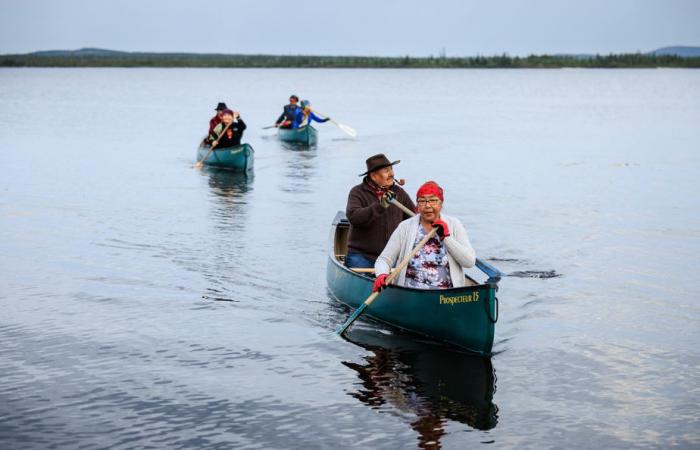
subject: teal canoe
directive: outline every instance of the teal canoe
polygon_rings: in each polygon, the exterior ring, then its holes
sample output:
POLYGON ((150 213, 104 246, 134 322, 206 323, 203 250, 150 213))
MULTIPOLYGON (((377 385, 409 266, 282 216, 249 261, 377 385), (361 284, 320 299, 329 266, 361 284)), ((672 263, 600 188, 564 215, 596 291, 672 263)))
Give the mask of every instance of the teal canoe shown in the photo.
POLYGON ((278 128, 278 136, 281 141, 297 143, 307 145, 315 145, 317 142, 318 131, 311 126, 305 126, 304 128, 292 129, 278 128))
MULTIPOLYGON (((410 288, 392 285, 383 290, 379 297, 366 308, 363 314, 396 327, 454 345, 474 353, 485 355, 491 354, 498 311, 496 294, 499 278, 490 277, 486 282, 480 284, 465 274, 467 286, 458 288, 427 290, 410 288)), ((354 309, 358 308, 371 293, 374 278, 367 274, 355 272, 344 266, 343 262, 347 251, 347 242, 350 225, 343 212, 338 212, 333 222, 330 240, 329 259, 327 266, 327 284, 334 297, 339 301, 354 309)))
POLYGON ((253 169, 254 157, 254 149, 248 144, 241 145, 227 148, 217 149, 210 152, 211 147, 207 146, 199 146, 197 153, 197 161, 201 161, 205 157, 204 165, 220 168, 242 172, 246 172, 253 169))

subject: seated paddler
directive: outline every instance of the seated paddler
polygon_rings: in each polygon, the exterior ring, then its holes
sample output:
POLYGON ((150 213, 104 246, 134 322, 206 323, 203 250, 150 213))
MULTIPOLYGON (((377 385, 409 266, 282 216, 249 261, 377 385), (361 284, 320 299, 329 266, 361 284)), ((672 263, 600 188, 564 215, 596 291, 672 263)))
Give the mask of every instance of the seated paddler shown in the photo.
POLYGON ((240 145, 243 133, 247 126, 244 121, 240 118, 240 114, 229 109, 225 109, 222 113, 222 122, 215 126, 208 140, 211 145, 217 148, 227 148, 240 145))
POLYGON ((323 123, 328 121, 331 119, 328 117, 322 118, 317 115, 312 111, 310 102, 307 100, 302 100, 300 104, 301 108, 297 109, 295 113, 295 117, 292 126, 295 129, 304 127, 311 124, 312 121, 323 123))
POLYGON ((283 107, 283 111, 276 121, 275 125, 280 128, 291 128, 293 123, 296 116, 296 113, 299 108, 298 104, 299 100, 298 96, 292 94, 289 99, 289 104, 283 107))
POLYGON ((384 154, 378 154, 366 159, 366 172, 359 175, 363 177, 362 182, 351 189, 348 196, 346 215, 350 225, 348 241, 348 250, 345 261, 345 265, 352 268, 373 268, 376 259, 384 248, 389 238, 398 225, 409 216, 397 207, 390 205, 390 200, 394 198, 412 211, 415 207, 409 195, 395 182, 393 166, 399 163, 399 160, 391 162, 384 154))
POLYGON ((428 181, 419 188, 416 195, 417 215, 400 223, 391 236, 385 248, 378 257, 374 266, 377 277, 374 283, 373 291, 379 290, 386 286, 386 280, 391 268, 408 255, 433 228, 437 228, 437 232, 415 255, 394 281, 397 285, 421 289, 441 289, 466 286, 464 269, 475 266, 476 256, 464 227, 458 219, 442 213, 444 198, 443 190, 435 181, 428 181))

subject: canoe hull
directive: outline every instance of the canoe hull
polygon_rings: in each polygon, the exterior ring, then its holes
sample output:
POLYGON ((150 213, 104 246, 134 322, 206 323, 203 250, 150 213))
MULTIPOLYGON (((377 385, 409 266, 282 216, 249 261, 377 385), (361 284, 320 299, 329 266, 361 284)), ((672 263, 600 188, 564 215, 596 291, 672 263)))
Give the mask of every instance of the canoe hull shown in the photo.
MULTIPOLYGON (((392 285, 385 289, 377 299, 367 307, 364 314, 391 325, 441 341, 451 344, 481 355, 491 355, 497 313, 496 284, 478 284, 460 288, 428 290, 414 289, 392 285)), ((331 235, 331 246, 327 269, 327 282, 330 290, 336 299, 354 309, 360 306, 371 293, 373 279, 350 270, 335 256, 339 254, 336 236, 339 228, 344 226, 340 213, 336 218, 331 235)))
POLYGON ((281 141, 301 144, 306 145, 314 145, 317 143, 318 131, 314 128, 310 126, 298 129, 290 129, 278 128, 278 136, 281 141))
POLYGON ((248 144, 241 144, 243 145, 220 149, 216 149, 210 152, 210 147, 200 146, 197 151, 197 161, 201 161, 205 156, 204 164, 208 166, 226 169, 241 172, 247 172, 253 170, 254 162, 254 149, 248 144))

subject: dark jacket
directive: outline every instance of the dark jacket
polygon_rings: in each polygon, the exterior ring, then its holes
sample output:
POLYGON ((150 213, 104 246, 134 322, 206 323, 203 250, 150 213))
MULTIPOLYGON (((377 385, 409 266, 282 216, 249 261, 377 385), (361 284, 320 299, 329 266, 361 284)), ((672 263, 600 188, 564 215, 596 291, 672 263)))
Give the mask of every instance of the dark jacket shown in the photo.
POLYGON ((224 136, 219 137, 219 133, 221 133, 225 126, 223 123, 218 124, 214 129, 209 139, 209 144, 218 139, 218 144, 216 148, 226 148, 240 145, 243 132, 247 127, 243 120, 239 118, 238 120, 233 122, 223 135, 224 136))
MULTIPOLYGON (((302 109, 297 105, 287 104, 283 109, 283 113, 279 117, 276 122, 277 125, 284 121, 288 121, 293 122, 296 116, 297 111, 302 109)), ((284 127, 285 128, 291 128, 291 124, 284 127)))
MULTIPOLYGON (((346 215, 350 223, 350 229, 348 241, 348 251, 360 253, 371 259, 376 259, 383 250, 391 235, 400 222, 410 217, 397 207, 390 204, 387 208, 382 207, 374 191, 368 184, 368 177, 365 177, 362 183, 352 188, 349 194, 346 210, 346 215)), ((400 187, 395 185, 390 188, 396 195, 396 200, 411 210, 415 210, 414 203, 406 192, 400 187)))

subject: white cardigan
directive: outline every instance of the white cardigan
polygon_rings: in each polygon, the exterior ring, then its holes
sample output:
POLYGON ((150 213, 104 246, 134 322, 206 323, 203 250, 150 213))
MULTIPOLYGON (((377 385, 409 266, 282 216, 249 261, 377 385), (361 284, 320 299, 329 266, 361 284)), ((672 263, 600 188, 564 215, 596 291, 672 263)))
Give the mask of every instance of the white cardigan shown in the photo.
MULTIPOLYGON (((466 230, 458 219, 442 214, 441 219, 446 222, 449 228, 450 236, 446 237, 442 242, 446 248, 453 287, 462 287, 466 285, 464 272, 464 268, 474 267, 476 260, 475 252, 471 246, 466 230)), ((391 236, 387 244, 375 263, 375 272, 377 276, 381 274, 389 274, 391 268, 404 259, 413 248, 417 236, 420 216, 417 215, 400 223, 391 236)), ((405 267, 394 281, 394 284, 405 286, 406 270, 405 267)))

